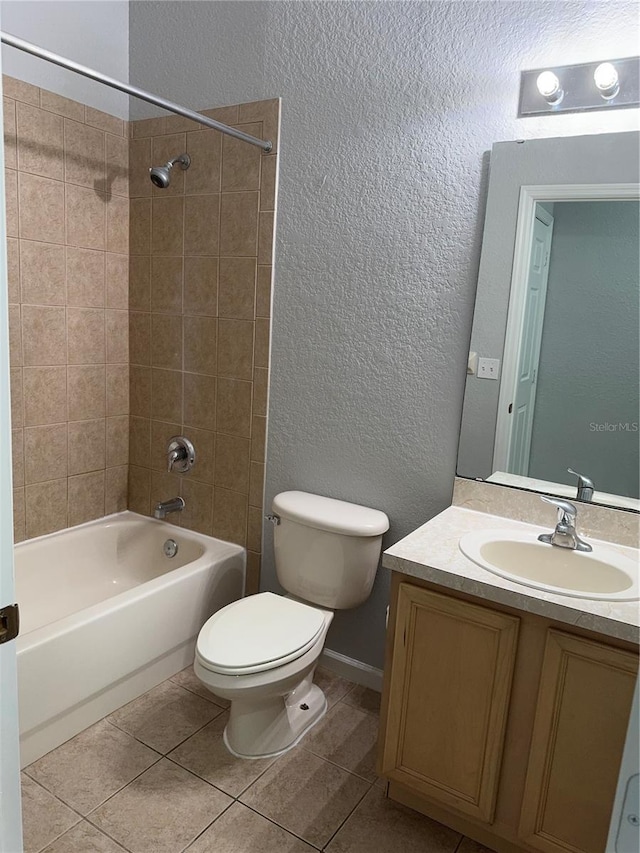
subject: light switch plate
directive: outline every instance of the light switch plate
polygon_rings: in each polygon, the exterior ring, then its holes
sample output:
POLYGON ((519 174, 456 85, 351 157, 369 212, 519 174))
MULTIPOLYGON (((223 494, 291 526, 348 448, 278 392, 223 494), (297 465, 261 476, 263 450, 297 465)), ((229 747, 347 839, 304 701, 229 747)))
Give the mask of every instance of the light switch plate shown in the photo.
POLYGON ((500 360, 491 358, 478 358, 478 365, 477 374, 478 378, 482 378, 496 380, 498 379, 500 367, 500 360))

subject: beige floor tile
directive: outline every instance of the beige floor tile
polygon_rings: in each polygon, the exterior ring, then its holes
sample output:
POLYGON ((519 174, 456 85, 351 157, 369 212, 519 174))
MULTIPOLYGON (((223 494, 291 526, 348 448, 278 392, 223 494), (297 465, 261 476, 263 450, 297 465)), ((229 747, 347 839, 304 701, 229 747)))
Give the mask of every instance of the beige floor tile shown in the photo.
POLYGON ((166 681, 137 699, 134 700, 108 717, 109 721, 124 731, 161 753, 167 753, 211 720, 221 712, 221 708, 172 682, 166 681))
POLYGON ((375 714, 379 714, 381 702, 381 693, 368 688, 357 685, 343 698, 343 702, 360 710, 375 714))
POLYGON ((107 722, 102 720, 43 757, 28 767, 26 772, 50 791, 79 812, 86 815, 155 762, 159 758, 158 754, 107 722))
POLYGON ((228 714, 225 713, 211 722, 170 753, 170 758, 179 764, 222 790, 233 797, 237 797, 251 784, 273 763, 274 759, 248 760, 235 758, 227 749, 224 744, 222 735, 228 720, 228 714))
POLYGON ((342 678, 326 668, 320 666, 316 668, 314 675, 314 682, 324 692, 329 708, 346 695, 353 688, 353 683, 342 678))
POLYGON ((83 820, 45 849, 42 853, 126 853, 125 849, 86 821, 83 820))
POLYGON ((239 803, 235 803, 189 847, 188 853, 258 853, 306 853, 315 850, 299 839, 239 803))
POLYGON ((229 797, 166 759, 162 760, 91 814, 91 821, 133 853, 181 853, 232 801, 229 797))
POLYGON ((27 776, 22 773, 22 801, 23 823, 24 849, 25 853, 37 853, 80 820, 79 816, 56 798, 27 776))
POLYGON ((170 678, 170 680, 178 684, 188 690, 213 702, 222 708, 228 708, 231 703, 227 700, 216 696, 198 679, 193 670, 193 666, 190 665, 170 678))
POLYGON ((369 789, 368 783, 304 750, 298 748, 283 756, 256 781, 241 797, 242 802, 316 847, 323 847, 369 789))
POLYGON ((374 786, 327 847, 328 853, 394 853, 398 851, 406 853, 454 853, 460 840, 460 834, 412 810, 399 805, 385 798, 382 790, 374 786))
POLYGON ((467 837, 463 837, 458 849, 457 847, 456 853, 494 853, 494 851, 467 837))
POLYGON ((344 768, 372 782, 378 778, 375 770, 378 721, 376 717, 340 702, 330 709, 325 718, 301 743, 303 748, 344 768))

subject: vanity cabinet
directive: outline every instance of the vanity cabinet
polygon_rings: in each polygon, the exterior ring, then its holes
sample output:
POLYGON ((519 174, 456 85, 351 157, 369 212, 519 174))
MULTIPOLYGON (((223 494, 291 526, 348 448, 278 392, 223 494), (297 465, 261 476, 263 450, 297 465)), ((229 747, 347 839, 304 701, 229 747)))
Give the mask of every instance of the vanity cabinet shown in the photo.
POLYGON ((587 632, 524 612, 482 601, 394 572, 381 722, 378 771, 389 781, 389 796, 456 829, 501 853, 603 853, 630 711, 638 659, 635 647, 621 641, 604 642, 587 632))

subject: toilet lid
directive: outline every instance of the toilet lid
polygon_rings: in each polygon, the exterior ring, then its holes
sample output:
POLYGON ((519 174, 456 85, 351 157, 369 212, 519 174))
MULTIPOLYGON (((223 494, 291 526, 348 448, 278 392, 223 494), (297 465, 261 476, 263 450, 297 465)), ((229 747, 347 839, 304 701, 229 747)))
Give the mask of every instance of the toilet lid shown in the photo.
POLYGON ((269 592, 265 592, 241 599, 226 606, 210 617, 201 630, 197 642, 197 652, 203 666, 217 672, 232 674, 246 674, 268 670, 298 658, 314 644, 325 623, 325 615, 321 610, 269 592))

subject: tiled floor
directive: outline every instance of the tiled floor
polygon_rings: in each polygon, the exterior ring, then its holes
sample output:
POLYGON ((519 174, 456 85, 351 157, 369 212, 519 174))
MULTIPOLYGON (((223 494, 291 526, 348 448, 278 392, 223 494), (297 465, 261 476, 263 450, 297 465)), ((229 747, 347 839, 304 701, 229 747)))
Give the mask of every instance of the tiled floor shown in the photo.
POLYGON ((379 703, 379 696, 319 668, 315 679, 325 691, 330 708, 326 716, 297 748, 276 760, 244 761, 232 758, 221 741, 226 719, 226 703, 203 689, 189 668, 173 677, 27 767, 23 774, 23 801, 25 853, 242 853, 300 853, 317 850, 344 853, 488 853, 483 848, 450 829, 386 799, 374 769, 379 703))

